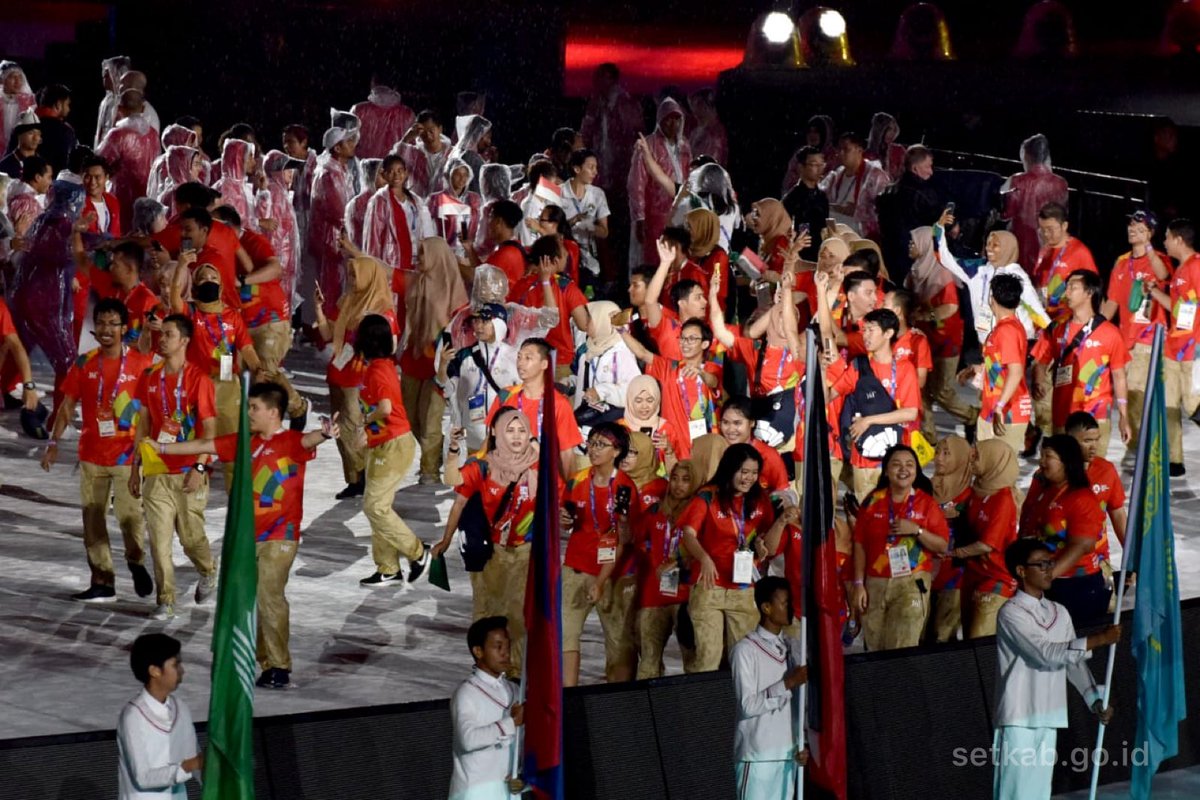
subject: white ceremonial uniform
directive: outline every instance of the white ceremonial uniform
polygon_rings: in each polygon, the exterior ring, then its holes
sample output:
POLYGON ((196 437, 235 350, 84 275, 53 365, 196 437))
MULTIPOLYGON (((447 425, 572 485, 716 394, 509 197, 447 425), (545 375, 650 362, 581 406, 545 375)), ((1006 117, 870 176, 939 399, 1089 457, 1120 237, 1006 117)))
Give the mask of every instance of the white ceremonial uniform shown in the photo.
POLYGON ((995 765, 993 796, 996 800, 1037 800, 1050 797, 1053 771, 1056 760, 1056 731, 1068 725, 1065 678, 1074 685, 1090 708, 1103 695, 1084 662, 1090 657, 1085 637, 1077 637, 1065 606, 1045 598, 1038 600, 1022 590, 1000 609, 997 621, 997 699, 993 756, 995 765))
POLYGON ((511 749, 514 743, 516 730, 510 711, 514 698, 512 686, 504 676, 494 677, 476 667, 471 677, 462 683, 451 698, 451 711, 453 730, 453 772, 450 787, 450 800, 508 800, 510 796, 506 780, 510 772, 511 749))
POLYGON ((199 776, 182 770, 181 763, 199 753, 194 725, 188 706, 175 696, 168 697, 164 705, 144 690, 122 708, 117 727, 117 739, 119 758, 119 800, 156 800, 187 797, 186 781, 199 776))
POLYGON ((792 691, 785 687, 784 676, 788 669, 788 647, 782 636, 771 634, 760 626, 734 646, 730 658, 738 715, 734 744, 735 777, 738 800, 789 800, 794 796, 796 747, 791 706, 792 691))

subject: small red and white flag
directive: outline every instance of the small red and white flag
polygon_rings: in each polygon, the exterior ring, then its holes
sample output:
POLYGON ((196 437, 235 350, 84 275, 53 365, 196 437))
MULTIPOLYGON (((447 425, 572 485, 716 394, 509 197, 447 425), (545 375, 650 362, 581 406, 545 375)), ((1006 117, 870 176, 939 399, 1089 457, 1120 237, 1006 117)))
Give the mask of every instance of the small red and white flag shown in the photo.
POLYGON ((560 186, 544 177, 541 177, 534 192, 535 196, 547 202, 557 205, 561 205, 562 199, 562 191, 560 186))
POLYGON ((457 217, 470 217, 471 213, 470 206, 445 193, 440 193, 437 199, 437 215, 439 219, 445 219, 452 216, 457 217))

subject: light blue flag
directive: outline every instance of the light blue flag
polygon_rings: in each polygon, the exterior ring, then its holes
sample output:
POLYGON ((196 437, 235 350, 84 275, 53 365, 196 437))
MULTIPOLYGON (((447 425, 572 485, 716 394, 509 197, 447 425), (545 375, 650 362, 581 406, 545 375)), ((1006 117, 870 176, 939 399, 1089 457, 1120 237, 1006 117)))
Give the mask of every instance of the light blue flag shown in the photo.
MULTIPOLYGON (((1170 505, 1170 490, 1167 466, 1167 436, 1165 403, 1162 390, 1149 393, 1148 424, 1142 428, 1142 436, 1148 437, 1147 458, 1135 478, 1135 487, 1140 479, 1140 502, 1129 530, 1134 534, 1126 552, 1125 568, 1137 572, 1136 608, 1133 613, 1132 650, 1137 666, 1137 725, 1134 746, 1144 749, 1146 758, 1133 758, 1130 795, 1136 800, 1151 797, 1151 781, 1162 761, 1178 753, 1178 725, 1186 716, 1179 588, 1170 505)), ((1157 361, 1155 386, 1163 386, 1161 359, 1157 361)))

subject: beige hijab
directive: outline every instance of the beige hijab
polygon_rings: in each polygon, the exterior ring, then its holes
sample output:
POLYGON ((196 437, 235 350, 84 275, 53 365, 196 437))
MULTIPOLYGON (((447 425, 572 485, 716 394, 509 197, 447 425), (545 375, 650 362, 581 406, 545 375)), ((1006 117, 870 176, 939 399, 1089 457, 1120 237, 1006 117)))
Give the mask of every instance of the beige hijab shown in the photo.
POLYGON ((531 434, 529 423, 524 413, 515 408, 504 407, 499 410, 491 426, 496 444, 485 456, 488 466, 488 475, 495 483, 506 486, 511 483, 524 479, 529 487, 530 495, 536 495, 536 476, 531 468, 537 464, 539 453, 538 443, 535 438, 530 438, 526 447, 520 450, 513 450, 508 447, 506 438, 501 434, 515 421, 525 428, 526 433, 531 434))
POLYGON ((786 236, 792 227, 792 221, 786 209, 779 200, 772 198, 765 198, 752 205, 758 211, 759 217, 760 252, 765 257, 770 255, 770 249, 777 238, 781 236, 786 236))
POLYGON ((999 243, 996 261, 992 265, 996 267, 1007 266, 1018 262, 1019 254, 1019 243, 1014 234, 1005 230, 996 230, 989 234, 989 239, 995 237, 999 243))
POLYGON ((678 470, 685 470, 689 475, 689 490, 685 498, 677 499, 672 496, 669 491, 660 504, 660 510, 669 520, 674 520, 678 515, 691 501, 700 487, 697 477, 696 469, 691 460, 681 460, 676 463, 671 472, 672 476, 678 470))
POLYGON ((932 481, 935 499, 940 505, 954 500, 971 485, 971 447, 965 438, 955 435, 942 438, 937 445, 938 449, 946 448, 949 452, 950 457, 943 471, 935 471, 932 481))
POLYGON ((626 427, 632 432, 637 432, 642 428, 648 427, 657 432, 662 422, 661 411, 661 389, 657 380, 651 376, 645 375, 640 375, 631 380, 627 388, 624 421, 626 427), (634 416, 634 399, 643 392, 650 392, 655 399, 656 407, 652 416, 643 419, 634 416))
POLYGON ((637 455, 633 467, 628 470, 622 470, 634 483, 639 489, 658 477, 656 451, 651 437, 637 430, 631 430, 629 434, 630 448, 636 451, 637 455))
POLYGON ((990 439, 976 443, 975 477, 973 487, 977 494, 988 496, 1005 488, 1012 489, 1017 503, 1021 504, 1021 497, 1016 485, 1019 475, 1019 466, 1016 454, 1012 447, 1001 439, 990 439))
POLYGON ((939 261, 933 237, 933 227, 926 226, 913 229, 911 233, 912 239, 916 246, 917 256, 907 280, 908 286, 914 293, 919 301, 927 303, 941 292, 953 279, 951 273, 942 267, 939 261))
POLYGON ((686 217, 691 239, 689 254, 693 259, 701 260, 709 256, 719 243, 720 231, 719 217, 712 211, 706 208, 699 208, 689 212, 686 217))
POLYGON ((407 287, 405 303, 407 312, 407 350, 416 355, 423 354, 449 322, 453 312, 467 303, 469 299, 460 273, 457 259, 446 240, 440 237, 429 237, 421 241, 422 252, 416 277, 407 287))
POLYGON ((611 320, 613 315, 619 313, 621 309, 616 303, 605 300, 588 302, 587 306, 591 320, 592 332, 586 339, 586 359, 591 360, 596 359, 613 347, 621 337, 613 328, 611 320))
POLYGON ((693 484, 698 488, 710 482, 715 475, 719 463, 729 445, 727 441, 719 434, 714 433, 698 437, 692 444, 691 462, 693 473, 693 484))
POLYGON ((364 256, 347 260, 347 289, 338 302, 338 317, 334 324, 333 351, 335 355, 341 352, 345 343, 347 330, 356 330, 362 319, 371 314, 384 314, 393 309, 393 298, 387 269, 379 260, 364 256))

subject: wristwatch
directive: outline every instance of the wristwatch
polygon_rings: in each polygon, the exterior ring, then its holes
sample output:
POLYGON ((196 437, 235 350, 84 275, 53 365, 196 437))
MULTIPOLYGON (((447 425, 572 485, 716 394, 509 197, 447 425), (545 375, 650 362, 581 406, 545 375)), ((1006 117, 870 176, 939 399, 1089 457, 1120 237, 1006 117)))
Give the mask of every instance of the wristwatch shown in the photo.
POLYGON ((200 462, 194 463, 194 468, 198 473, 202 474, 206 474, 209 470, 209 466, 207 464, 200 462))
POLYGON ((26 390, 35 390, 37 387, 36 383, 32 380, 23 383, 23 388, 26 390))

